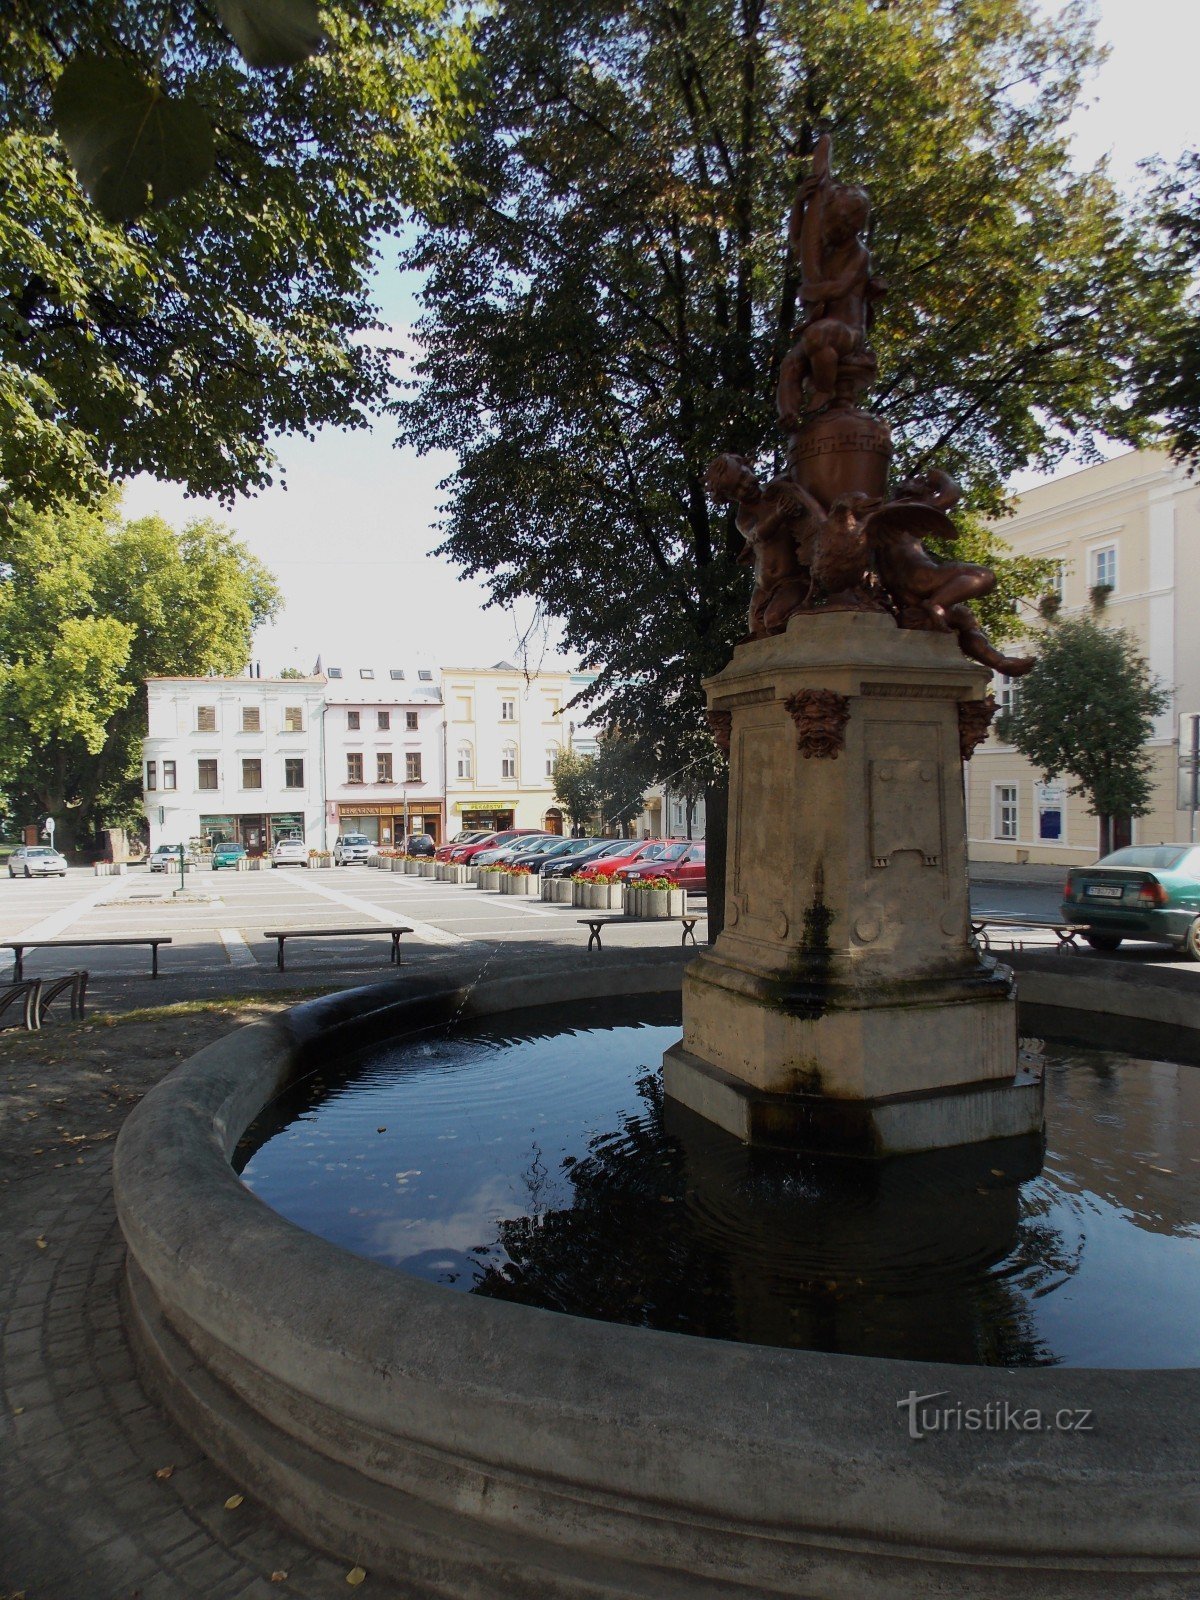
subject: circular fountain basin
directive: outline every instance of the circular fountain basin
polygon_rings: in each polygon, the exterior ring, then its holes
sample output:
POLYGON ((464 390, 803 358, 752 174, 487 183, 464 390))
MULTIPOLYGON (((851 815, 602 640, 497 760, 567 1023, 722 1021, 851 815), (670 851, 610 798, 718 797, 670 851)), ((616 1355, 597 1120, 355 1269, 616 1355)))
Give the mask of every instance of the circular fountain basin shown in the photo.
MULTIPOLYGON (((456 1019, 467 1026, 532 1005, 677 992, 683 965, 674 956, 643 953, 459 986, 446 980, 362 990, 297 1009, 280 1026, 256 1025, 201 1053, 148 1095, 120 1135, 114 1179, 128 1248, 130 1324, 150 1382, 183 1424, 223 1466, 311 1539, 432 1595, 929 1597, 1182 1597, 1195 1593, 1200 1571, 1195 1372, 1058 1366, 1017 1369, 778 1348, 573 1316, 446 1287, 344 1250, 274 1212, 240 1183, 229 1160, 255 1115, 317 1064, 456 1019)), ((1174 1024, 1185 990, 1106 981, 1109 1004, 1138 1027, 1168 1029, 1186 1056, 1200 1041, 1174 1024)), ((1069 1034, 1068 976, 1023 980, 1033 1003, 1053 1005, 1069 1034)), ((1080 982, 1096 983, 1099 963, 1080 962, 1080 982)))

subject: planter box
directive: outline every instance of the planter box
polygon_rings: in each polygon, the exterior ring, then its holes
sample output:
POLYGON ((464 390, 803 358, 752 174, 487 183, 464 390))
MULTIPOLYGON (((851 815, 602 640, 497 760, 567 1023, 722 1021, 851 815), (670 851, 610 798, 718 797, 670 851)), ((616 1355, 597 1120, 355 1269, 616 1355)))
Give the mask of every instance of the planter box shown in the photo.
POLYGON ((309 867, 315 869, 330 869, 334 865, 332 857, 322 859, 309 857, 309 867))
POLYGON ((626 890, 622 909, 627 916, 650 919, 676 917, 685 914, 687 907, 686 891, 682 889, 655 890, 631 886, 626 890))
POLYGON ((571 880, 572 886, 572 907, 591 910, 591 902, 590 897, 592 885, 588 883, 571 880))
POLYGON ((602 910, 623 910, 623 887, 620 883, 604 884, 593 883, 587 886, 590 892, 587 904, 589 909, 602 910))
POLYGON ((270 864, 268 858, 261 857, 250 857, 246 858, 246 870, 259 871, 269 867, 270 864))
POLYGON ((556 877, 541 879, 541 898, 543 902, 555 904, 569 905, 573 904, 573 892, 574 886, 570 879, 556 877))
POLYGON ((506 876, 498 872, 481 867, 477 872, 476 885, 480 890, 495 891, 500 889, 502 877, 506 876))
POLYGON ((469 884, 475 881, 476 870, 468 865, 452 864, 446 864, 444 871, 444 881, 456 884, 469 884))
POLYGON ((507 875, 506 884, 501 890, 512 895, 528 898, 536 896, 539 892, 538 879, 531 873, 507 875))
POLYGON ((126 875, 126 863, 98 862, 94 864, 94 875, 99 876, 126 875))
POLYGON ((437 863, 432 860, 420 860, 417 862, 418 876, 433 879, 437 863))

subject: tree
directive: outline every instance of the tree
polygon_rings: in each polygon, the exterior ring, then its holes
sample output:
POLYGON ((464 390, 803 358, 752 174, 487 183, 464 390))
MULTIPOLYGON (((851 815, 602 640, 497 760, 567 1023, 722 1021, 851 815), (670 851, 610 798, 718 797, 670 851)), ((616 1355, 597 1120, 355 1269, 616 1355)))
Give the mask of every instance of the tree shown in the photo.
MULTIPOLYGON (((745 627, 747 584, 732 515, 709 504, 702 473, 715 453, 732 449, 774 471, 781 459, 771 397, 797 312, 798 274, 783 252, 783 223, 819 129, 833 132, 840 175, 869 185, 875 208, 873 252, 890 292, 873 336, 882 375, 869 403, 894 426, 899 472, 939 464, 965 481, 974 513, 998 513, 1013 470, 1057 458, 1070 435, 1142 438, 1120 395, 1150 325, 1176 289, 1150 266, 1103 173, 1073 174, 1064 129, 1095 53, 1083 14, 1072 7, 1049 19, 1020 0, 910 0, 902 7, 855 0, 501 0, 477 41, 492 93, 455 146, 458 180, 409 260, 428 274, 419 390, 397 407, 402 439, 417 447, 455 450, 442 550, 488 584, 495 604, 553 594, 569 646, 597 676, 581 698, 657 751, 658 772, 708 784, 710 902, 719 908, 723 765, 705 731, 701 679, 721 668, 745 627)), ((984 621, 997 638, 1014 631, 1020 569, 1010 569, 984 621)))
POLYGON ((1200 149, 1185 153, 1173 173, 1161 174, 1151 201, 1152 217, 1165 243, 1164 272, 1184 275, 1191 289, 1157 325, 1155 335, 1138 364, 1136 375, 1137 403, 1144 414, 1163 423, 1176 458, 1188 461, 1193 469, 1200 463, 1200 289, 1196 275, 1200 269, 1200 149))
POLYGON ((155 676, 243 670, 255 628, 275 612, 280 600, 271 575, 228 531, 207 519, 193 522, 177 535, 159 517, 121 524, 115 494, 101 508, 49 513, 18 506, 12 520, 6 560, 0 567, 0 722, 6 731, 0 750, 0 782, 21 822, 55 815, 60 846, 72 847, 103 821, 121 825, 135 818, 140 791, 141 742, 146 730, 145 678, 155 676))
POLYGON ((1100 818, 1100 853, 1113 849, 1113 819, 1144 815, 1152 804, 1152 761, 1146 747, 1156 717, 1170 706, 1171 693, 1154 679, 1134 637, 1127 630, 1105 628, 1093 617, 1084 616, 1052 623, 1041 636, 1037 666, 1022 680, 1014 711, 999 720, 998 731, 1051 780, 1065 773, 1075 780, 1069 792, 1086 798, 1090 813, 1100 818))
POLYGON ((597 808, 596 765, 595 757, 569 749, 561 749, 555 759, 552 771, 552 780, 555 798, 564 808, 575 832, 585 828, 592 823, 597 808))
POLYGON ((597 806, 604 826, 616 826, 624 833, 645 808, 645 789, 652 778, 653 752, 649 755, 638 743, 614 729, 598 737, 594 771, 594 781, 597 806))
MULTIPOLYGON (((152 8, 133 0, 64 0, 54 5, 15 0, 0 37, 0 507, 21 498, 42 508, 100 492, 105 476, 148 471, 183 482, 193 493, 229 496, 271 483, 274 434, 359 426, 392 387, 392 352, 380 332, 369 289, 381 239, 438 188, 452 121, 470 108, 459 83, 468 62, 467 31, 449 22, 443 0, 344 0, 328 12, 329 50, 288 72, 247 72, 229 34, 205 3, 152 8), (154 123, 163 105, 186 101, 213 126, 212 174, 128 227, 108 221, 80 190, 52 118, 65 73, 97 64, 130 77, 129 103, 142 105, 137 127, 156 128, 165 143, 188 132, 154 123)), ((296 0, 251 7, 220 0, 225 16, 280 18, 306 9, 296 0)))

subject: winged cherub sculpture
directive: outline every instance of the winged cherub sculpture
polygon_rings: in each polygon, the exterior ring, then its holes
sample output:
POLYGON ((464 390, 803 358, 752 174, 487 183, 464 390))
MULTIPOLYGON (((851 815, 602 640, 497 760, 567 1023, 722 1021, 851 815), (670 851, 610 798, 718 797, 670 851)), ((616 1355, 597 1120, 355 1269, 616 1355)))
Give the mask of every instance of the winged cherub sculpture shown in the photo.
POLYGON ((738 562, 754 567, 754 584, 749 613, 749 638, 756 639, 783 631, 789 616, 803 604, 811 587, 811 510, 817 504, 791 481, 779 476, 763 486, 743 456, 727 452, 715 458, 706 471, 706 488, 717 502, 737 505, 736 526, 746 543, 738 562))

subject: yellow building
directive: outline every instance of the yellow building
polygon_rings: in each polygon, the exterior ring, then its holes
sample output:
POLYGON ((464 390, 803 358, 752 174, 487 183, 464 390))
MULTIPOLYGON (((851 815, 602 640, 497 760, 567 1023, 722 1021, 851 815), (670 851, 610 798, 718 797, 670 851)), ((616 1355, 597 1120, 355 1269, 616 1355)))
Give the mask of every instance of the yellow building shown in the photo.
MULTIPOLYGON (((1051 558, 1059 562, 1063 617, 1087 612, 1095 586, 1111 585, 1102 614, 1104 622, 1127 629, 1137 638, 1154 675, 1173 692, 1171 708, 1157 720, 1149 746, 1154 766, 1154 795, 1151 813, 1132 821, 1130 834, 1134 843, 1187 841, 1191 814, 1179 806, 1179 717, 1200 711, 1200 485, 1159 451, 1132 452, 1032 489, 1021 496, 1016 515, 999 525, 999 532, 1017 553, 1051 558)), ((993 734, 966 767, 970 850, 975 861, 1081 864, 1096 859, 1100 826, 1082 798, 1068 795, 1071 779, 1064 773, 1055 784, 1043 785, 1040 772, 993 734)), ((1002 707, 1020 687, 1002 678, 992 688, 1002 707)))
POLYGON ((552 771, 559 750, 570 743, 570 721, 562 713, 578 686, 568 671, 544 671, 528 678, 522 669, 504 661, 489 669, 445 669, 441 677, 445 717, 447 838, 462 830, 524 828, 564 832, 564 817, 554 797, 552 771))

